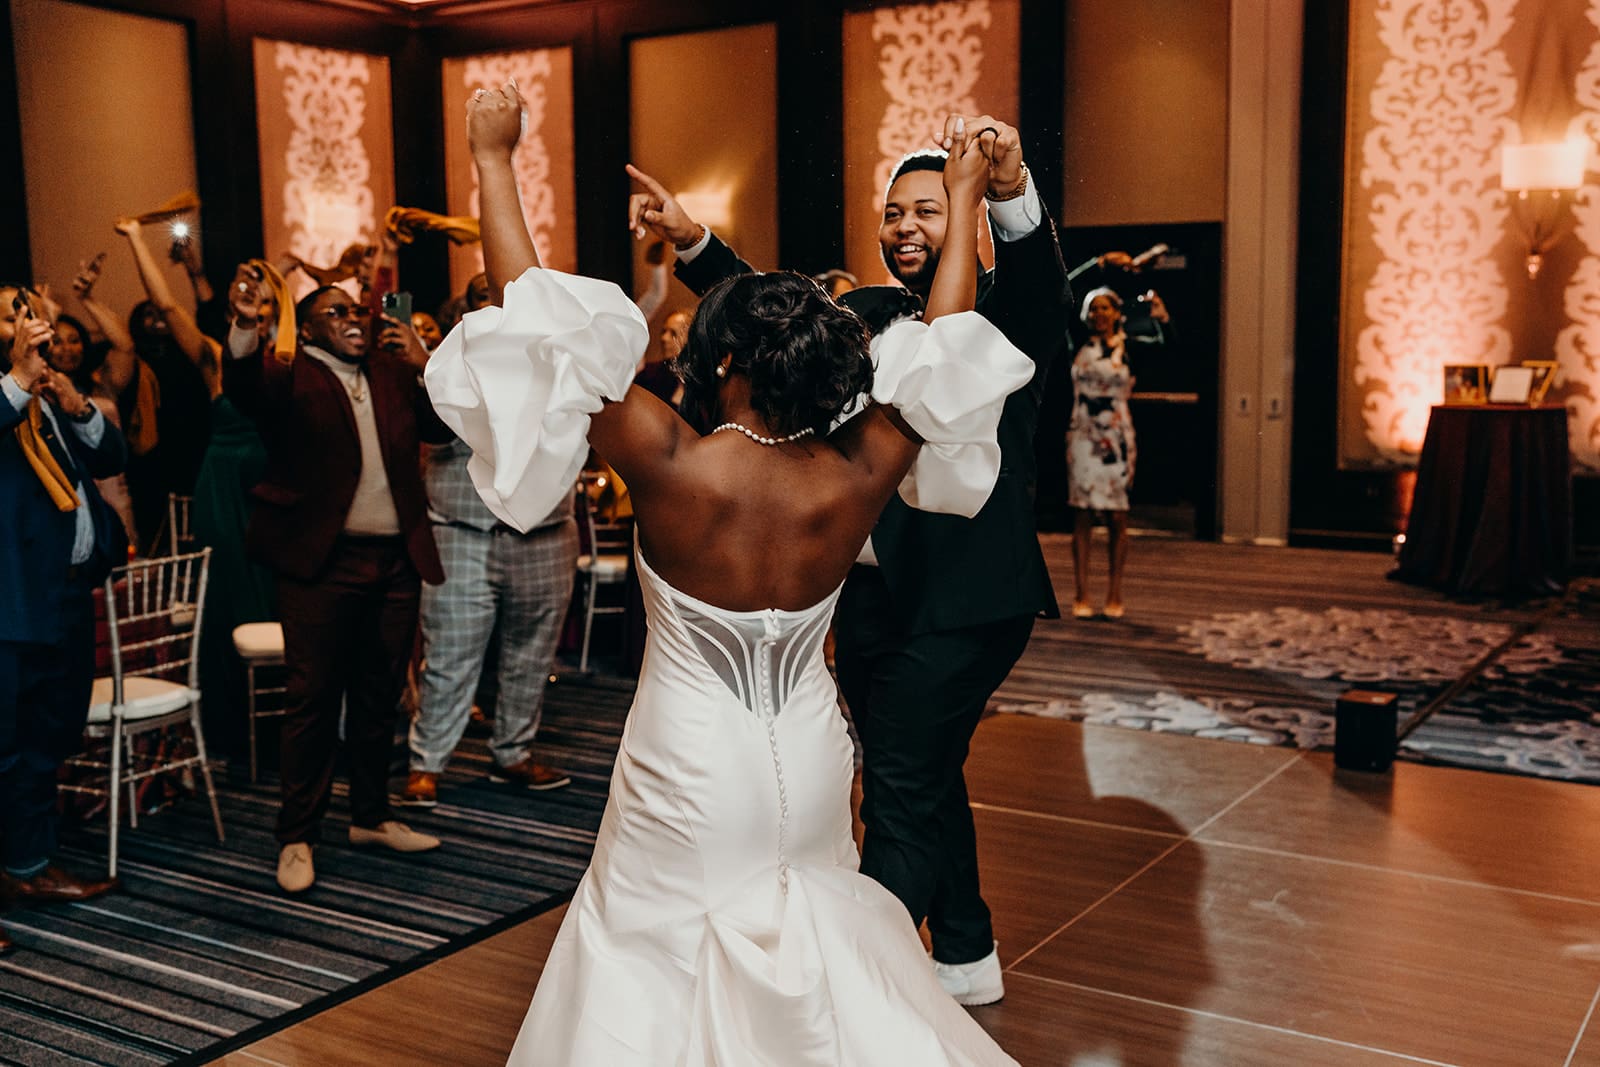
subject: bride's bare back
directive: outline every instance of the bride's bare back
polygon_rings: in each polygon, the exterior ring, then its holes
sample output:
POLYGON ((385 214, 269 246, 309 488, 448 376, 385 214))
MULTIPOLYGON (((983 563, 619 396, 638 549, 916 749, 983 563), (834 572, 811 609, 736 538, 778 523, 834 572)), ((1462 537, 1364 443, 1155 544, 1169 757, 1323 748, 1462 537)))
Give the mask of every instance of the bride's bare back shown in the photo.
MULTIPOLYGON (((668 405, 636 386, 622 399, 593 416, 589 441, 629 484, 643 551, 658 575, 685 593, 727 610, 805 609, 823 600, 842 582, 887 501, 914 461, 921 439, 890 409, 871 406, 825 438, 817 434, 786 445, 764 446, 734 431, 701 437, 668 405)), ((806 427, 822 429, 872 383, 865 328, 807 278, 775 273, 731 279, 706 296, 691 328, 686 385, 721 422, 742 422, 758 434, 775 438, 806 427), (734 295, 715 309, 719 289, 734 295)), ((479 172, 484 263, 497 301, 506 284, 540 262, 522 215, 511 154, 520 136, 522 100, 512 83, 502 89, 478 92, 468 106, 468 141, 479 172)), ((990 174, 981 132, 970 137, 958 126, 944 141, 950 152, 942 176, 950 210, 943 255, 925 304, 927 321, 974 307, 978 211, 990 174)))
POLYGON ((671 409, 643 389, 633 388, 626 399, 595 416, 590 441, 628 484, 638 525, 640 548, 654 570, 673 587, 708 603, 736 611, 772 608, 801 610, 822 601, 841 584, 888 499, 914 459, 920 441, 884 409, 871 407, 824 440, 813 436, 777 446, 762 445, 733 430, 699 438, 671 409))

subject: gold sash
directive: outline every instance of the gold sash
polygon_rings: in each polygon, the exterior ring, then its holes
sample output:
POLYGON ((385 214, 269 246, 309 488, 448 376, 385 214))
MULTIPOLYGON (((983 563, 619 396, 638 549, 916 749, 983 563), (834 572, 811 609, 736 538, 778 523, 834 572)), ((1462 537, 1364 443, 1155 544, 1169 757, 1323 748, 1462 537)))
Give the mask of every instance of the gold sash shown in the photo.
POLYGON ((43 417, 42 402, 36 395, 30 399, 23 422, 17 426, 15 433, 24 456, 39 478, 54 504, 63 512, 72 512, 80 506, 75 487, 50 451, 43 437, 42 422, 43 417))

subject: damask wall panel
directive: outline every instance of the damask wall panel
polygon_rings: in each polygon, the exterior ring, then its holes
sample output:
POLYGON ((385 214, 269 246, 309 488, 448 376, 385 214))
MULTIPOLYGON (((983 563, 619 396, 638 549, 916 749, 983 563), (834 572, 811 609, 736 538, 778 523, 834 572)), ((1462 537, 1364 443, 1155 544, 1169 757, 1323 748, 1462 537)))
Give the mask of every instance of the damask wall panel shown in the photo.
POLYGON ((845 203, 846 265, 865 285, 885 281, 888 276, 877 244, 877 220, 881 217, 884 190, 893 167, 906 152, 934 146, 932 138, 950 112, 987 113, 1011 125, 1017 123, 1020 16, 1018 0, 954 0, 931 4, 911 4, 847 13, 844 20, 845 164, 845 203))
MULTIPOLYGON (((1581 470, 1600 473, 1600 176, 1593 151, 1585 186, 1577 193, 1573 209, 1576 241, 1583 254, 1564 291, 1563 308, 1569 321, 1556 337, 1555 354, 1560 366, 1556 396, 1564 400, 1569 412, 1569 433, 1572 452, 1581 470)), ((1600 37, 1591 41, 1575 79, 1574 96, 1580 111, 1571 122, 1568 135, 1583 135, 1600 142, 1600 37)), ((1600 0, 1590 0, 1584 17, 1591 27, 1600 32, 1600 0)))
MULTIPOLYGON (((318 265, 333 265, 350 244, 375 241, 385 212, 394 202, 393 164, 389 67, 385 57, 312 47, 257 37, 254 50, 262 189, 262 224, 266 254, 275 257, 287 251, 318 265)), ((298 273, 297 290, 308 291, 312 284, 298 273)))
MULTIPOLYGON (((527 127, 513 159, 525 218, 545 266, 572 273, 576 268, 575 181, 573 147, 573 94, 571 49, 559 47, 445 59, 442 67, 448 214, 474 216, 479 215, 479 180, 466 143, 465 106, 473 91, 500 87, 514 79, 527 105, 527 127)), ((450 246, 451 291, 460 293, 470 278, 484 268, 481 245, 450 246)))
POLYGON ((1494 252, 1506 234, 1507 206, 1499 185, 1499 151, 1516 102, 1517 85, 1504 45, 1517 0, 1357 0, 1353 19, 1348 138, 1341 450, 1346 463, 1404 463, 1419 454, 1431 405, 1442 400, 1442 366, 1449 363, 1505 363, 1512 354, 1506 322, 1508 273, 1494 252))
POLYGON ((1566 234, 1555 243, 1537 277, 1527 275, 1525 224, 1539 202, 1517 202, 1499 188, 1501 148, 1507 143, 1551 143, 1579 133, 1600 134, 1600 0, 1356 0, 1351 11, 1339 412, 1341 464, 1348 467, 1410 466, 1419 454, 1430 407, 1442 400, 1444 364, 1559 359, 1563 377, 1547 399, 1569 407, 1576 470, 1600 472, 1600 181, 1594 163, 1573 207, 1553 215, 1566 234))

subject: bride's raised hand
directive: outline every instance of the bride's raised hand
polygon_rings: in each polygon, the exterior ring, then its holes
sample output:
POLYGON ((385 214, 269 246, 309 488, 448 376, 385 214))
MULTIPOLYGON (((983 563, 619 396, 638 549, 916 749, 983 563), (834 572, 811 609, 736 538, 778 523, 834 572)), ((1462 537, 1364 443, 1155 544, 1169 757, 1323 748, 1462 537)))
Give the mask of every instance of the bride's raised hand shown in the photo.
POLYGON ((467 103, 467 130, 469 146, 474 158, 478 160, 509 157, 520 138, 523 128, 524 102, 513 79, 502 88, 493 90, 477 89, 467 103))
POLYGON ((948 137, 948 155, 943 172, 943 183, 949 200, 952 213, 958 210, 976 210, 988 187, 990 163, 984 151, 980 137, 970 136, 962 117, 956 116, 948 137))

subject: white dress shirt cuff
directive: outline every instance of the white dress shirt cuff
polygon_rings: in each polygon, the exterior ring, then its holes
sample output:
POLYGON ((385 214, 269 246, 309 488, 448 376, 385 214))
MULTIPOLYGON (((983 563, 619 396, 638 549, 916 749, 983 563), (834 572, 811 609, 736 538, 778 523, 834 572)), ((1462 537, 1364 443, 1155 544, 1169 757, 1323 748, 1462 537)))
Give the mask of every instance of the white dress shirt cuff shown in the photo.
POLYGON ((229 359, 244 359, 255 353, 261 342, 260 336, 256 330, 240 328, 237 324, 230 323, 226 346, 229 359))
POLYGON ((687 248, 683 249, 675 249, 678 260, 685 263, 692 262, 709 244, 712 233, 711 229, 706 225, 699 240, 687 248))
POLYGON ((26 390, 9 373, 0 377, 0 389, 15 410, 21 412, 25 410, 31 397, 30 393, 26 390))
POLYGON ((106 420, 99 408, 90 402, 91 414, 87 420, 68 419, 68 424, 74 434, 91 449, 97 448, 103 439, 106 420))
POLYGON ((1036 189, 1031 180, 1023 195, 1010 200, 1000 201, 986 201, 992 223, 999 239, 1008 242, 1016 241, 1032 233, 1043 222, 1043 208, 1036 189))

